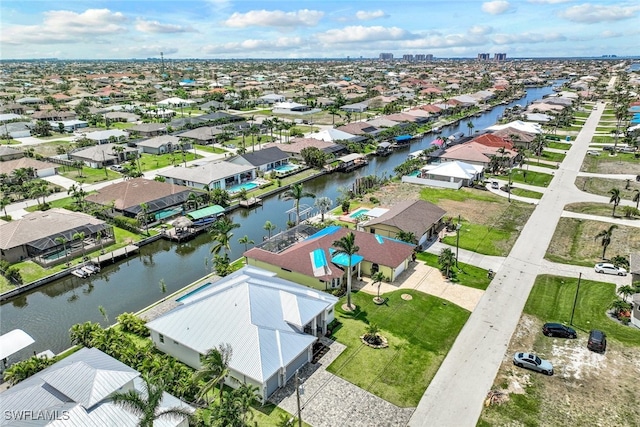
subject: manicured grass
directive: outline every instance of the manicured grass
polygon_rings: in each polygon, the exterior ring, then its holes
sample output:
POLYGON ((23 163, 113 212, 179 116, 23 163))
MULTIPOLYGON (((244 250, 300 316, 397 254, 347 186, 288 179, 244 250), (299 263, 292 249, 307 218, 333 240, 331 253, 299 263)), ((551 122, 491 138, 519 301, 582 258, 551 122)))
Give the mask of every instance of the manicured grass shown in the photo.
POLYGON ((4 276, 0 276, 0 293, 1 293, 5 292, 14 288, 15 287, 11 284, 9 282, 4 276))
MULTIPOLYGON (((544 258, 554 262, 587 266, 592 266, 596 263, 602 261, 602 248, 600 239, 595 239, 596 235, 603 230, 608 229, 609 224, 604 222, 562 217, 559 221, 544 258)), ((640 234, 637 227, 619 225, 617 229, 613 229, 613 236, 606 252, 606 257, 612 257, 616 255, 626 255, 635 251, 640 251, 640 234)))
POLYGON ((332 334, 336 339, 348 347, 327 369, 360 387, 400 407, 411 407, 416 406, 468 317, 469 312, 442 299, 410 290, 400 290, 385 295, 388 299, 387 303, 379 306, 373 303, 372 296, 364 293, 354 293, 351 298, 358 308, 354 313, 346 313, 339 308, 344 299, 336 306, 336 319, 342 323, 332 334), (359 337, 365 333, 366 326, 372 323, 378 325, 381 330, 380 334, 388 339, 389 347, 384 349, 373 349, 363 344, 359 337), (402 300, 401 294, 408 294, 412 296, 411 300, 402 300))
POLYGON ((209 152, 207 153, 219 154, 228 153, 228 151, 222 148, 210 145, 205 145, 195 144, 194 147, 196 151, 209 152))
POLYGON ((544 149, 539 159, 551 161, 562 162, 566 156, 564 153, 560 153, 552 152, 545 150, 544 149))
POLYGON ((542 162, 538 162, 537 159, 535 160, 530 160, 525 162, 525 164, 541 167, 552 169, 557 169, 557 168, 556 164, 550 164, 542 162))
POLYGON ((60 171, 60 175, 73 180, 84 183, 91 184, 116 179, 122 177, 120 174, 105 168, 98 169, 87 167, 83 167, 81 173, 77 168, 67 167, 60 171))
MULTIPOLYGON (((458 262, 458 269, 454 269, 455 276, 451 278, 451 282, 477 289, 486 290, 489 285, 491 280, 487 276, 487 270, 468 264, 458 262)), ((438 261, 438 255, 425 252, 421 252, 417 254, 417 259, 424 262, 428 265, 435 268, 440 268, 438 261)))
POLYGON ((512 194, 517 196, 535 199, 541 199, 543 195, 543 193, 533 191, 525 189, 519 188, 512 188, 511 191, 512 194))
POLYGON ((203 157, 199 155, 194 155, 193 151, 186 151, 183 158, 182 151, 175 151, 177 152, 159 155, 143 154, 140 159, 140 166, 143 172, 145 172, 173 165, 183 165, 185 161, 187 162, 203 157))
MULTIPOLYGON (((459 239, 459 247, 483 254, 499 256, 506 256, 508 251, 498 245, 499 242, 504 242, 508 240, 510 236, 510 232, 506 230, 480 224, 470 223, 463 219, 459 239)), ((443 239, 444 243, 456 246, 456 236, 448 236, 443 239)))
MULTIPOLYGON (((55 200, 50 200, 52 201, 47 200, 47 202, 51 208, 61 208, 65 209, 72 210, 71 208, 76 204, 73 198, 69 196, 64 198, 55 200)), ((40 209, 38 205, 32 205, 24 209, 29 212, 34 212, 40 209)), ((86 193, 88 195, 95 194, 97 191, 91 191, 86 193)))
POLYGON ((616 155, 610 155, 603 151, 599 156, 585 156, 580 170, 585 172, 600 173, 634 174, 640 170, 640 157, 636 158, 634 153, 616 153, 616 155))
POLYGON ((593 137, 591 142, 596 143, 613 143, 615 139, 614 137, 610 136, 605 136, 599 135, 601 136, 595 136, 593 137))
POLYGON ((568 150, 572 147, 572 143, 550 141, 552 142, 547 142, 547 147, 555 149, 568 150))
POLYGON ((540 172, 532 171, 531 170, 527 171, 522 169, 516 169, 511 172, 511 178, 512 182, 523 183, 536 186, 547 187, 553 178, 553 175, 548 174, 540 172))
MULTIPOLYGON (((640 346, 640 330, 619 324, 608 317, 606 313, 611 303, 618 298, 615 293, 616 284, 591 281, 582 279, 574 315, 573 324, 576 329, 586 332, 592 329, 599 329, 605 332, 608 338, 617 340, 627 345, 640 346)), ((541 275, 536 278, 534 286, 525 305, 524 312, 535 316, 546 322, 556 322, 569 324, 577 286, 578 278, 572 278, 547 275, 541 275)))

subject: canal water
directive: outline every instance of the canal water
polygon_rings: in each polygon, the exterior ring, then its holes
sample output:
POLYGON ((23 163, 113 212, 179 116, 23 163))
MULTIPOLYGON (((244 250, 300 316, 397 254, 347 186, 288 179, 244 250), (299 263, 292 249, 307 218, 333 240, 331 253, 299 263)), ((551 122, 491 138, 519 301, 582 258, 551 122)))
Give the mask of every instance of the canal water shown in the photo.
MULTIPOLYGON (((117 316, 124 312, 135 312, 211 272, 211 237, 206 233, 188 242, 177 244, 163 240, 157 241, 141 248, 138 255, 113 265, 104 267, 100 273, 84 280, 71 275, 6 302, 0 308, 0 332, 5 333, 15 328, 22 328, 35 339, 35 343, 10 358, 9 363, 26 358, 34 353, 49 349, 56 353, 70 347, 68 330, 74 324, 89 321, 98 322, 104 325, 112 324, 117 316), (163 282, 167 294, 161 291, 163 282), (98 307, 103 307, 106 318, 98 307)), ((263 228, 265 221, 270 221, 278 227, 272 235, 285 229, 288 218, 287 211, 293 208, 293 202, 284 200, 278 195, 265 199, 263 205, 251 210, 238 209, 231 214, 232 220, 242 226, 234 230, 231 246, 231 259, 238 259, 246 248, 237 240, 246 235, 255 242, 260 242, 267 233, 263 228)), ((366 167, 349 174, 336 173, 322 176, 304 184, 305 190, 319 197, 326 196, 335 201, 339 196, 340 187, 349 187, 358 176, 366 176, 371 174, 392 176, 394 168, 406 160, 408 154, 428 147, 435 136, 428 135, 419 142, 412 143, 410 148, 397 151, 386 157, 374 157, 366 167)), ((528 88, 526 96, 507 105, 502 105, 471 119, 474 124, 474 130, 481 130, 494 124, 507 107, 526 104, 552 93, 552 85, 539 88, 528 88)), ((442 135, 447 136, 457 132, 468 133, 467 119, 442 129, 442 135)), ((314 199, 302 199, 301 204, 313 207, 314 199)))

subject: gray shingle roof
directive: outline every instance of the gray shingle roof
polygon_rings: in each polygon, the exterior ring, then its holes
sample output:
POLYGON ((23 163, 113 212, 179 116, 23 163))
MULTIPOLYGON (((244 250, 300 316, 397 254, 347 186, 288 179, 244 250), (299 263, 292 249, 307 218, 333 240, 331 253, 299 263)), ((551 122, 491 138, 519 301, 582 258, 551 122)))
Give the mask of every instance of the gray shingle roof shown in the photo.
POLYGON ((372 219, 367 222, 366 227, 381 224, 392 226, 400 230, 413 233, 418 240, 427 230, 441 219, 447 213, 443 209, 431 203, 420 200, 408 200, 394 205, 389 211, 377 218, 372 219))

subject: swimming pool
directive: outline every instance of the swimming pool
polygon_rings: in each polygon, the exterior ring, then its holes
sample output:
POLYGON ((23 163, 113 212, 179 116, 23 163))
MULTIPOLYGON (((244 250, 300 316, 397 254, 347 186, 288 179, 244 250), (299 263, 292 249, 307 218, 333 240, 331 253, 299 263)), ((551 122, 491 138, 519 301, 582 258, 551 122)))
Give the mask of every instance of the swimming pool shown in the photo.
POLYGON ((276 171, 279 172, 289 172, 294 170, 298 168, 298 166, 296 165, 286 164, 284 165, 279 166, 273 169, 276 171))
POLYGON ((409 175, 409 176, 416 177, 420 174, 420 170, 416 170, 412 172, 409 175))
POLYGON ((176 215, 180 214, 182 211, 182 207, 175 207, 177 208, 168 209, 164 209, 154 213, 154 216, 156 220, 160 220, 176 215))
POLYGON ((369 211, 370 210, 365 208, 362 208, 358 209, 349 215, 349 217, 355 219, 361 216, 366 215, 369 211))
POLYGON ((244 189, 248 191, 252 190, 258 187, 258 184, 257 184, 253 182, 247 182, 242 184, 234 185, 228 188, 227 189, 228 192, 233 193, 238 192, 244 189))
POLYGON ((177 302, 181 302, 186 299, 210 287, 213 284, 210 282, 208 282, 203 285, 199 287, 176 299, 177 302))

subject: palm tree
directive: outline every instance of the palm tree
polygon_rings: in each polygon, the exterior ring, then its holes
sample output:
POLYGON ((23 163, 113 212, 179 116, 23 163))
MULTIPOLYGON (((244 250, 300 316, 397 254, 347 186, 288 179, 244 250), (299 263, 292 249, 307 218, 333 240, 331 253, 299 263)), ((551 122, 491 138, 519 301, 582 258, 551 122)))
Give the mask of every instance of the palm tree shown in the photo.
POLYGON ((211 249, 211 253, 218 255, 221 250, 225 249, 225 256, 229 250, 230 252, 230 243, 233 236, 232 230, 240 227, 240 224, 235 223, 227 217, 222 217, 214 222, 212 228, 211 233, 213 234, 216 244, 211 249))
POLYGON ((253 240, 249 239, 248 235, 246 235, 239 239, 238 238, 238 242, 245 245, 245 253, 248 249, 248 245, 250 244, 254 244, 255 243, 253 240))
POLYGON ((6 207, 10 205, 11 203, 11 199, 3 195, 2 196, 0 199, 0 209, 2 209, 4 213, 4 216, 6 217, 8 216, 7 214, 6 207))
POLYGON ((164 419, 168 418, 177 419, 190 417, 190 412, 183 408, 177 407, 162 409, 161 405, 165 388, 164 383, 160 381, 156 384, 152 383, 147 376, 142 376, 145 392, 141 393, 135 390, 130 390, 123 393, 116 393, 111 396, 112 401, 117 405, 121 406, 140 417, 138 426, 143 427, 153 427, 154 421, 158 419, 164 419))
POLYGON ((413 232, 407 231, 402 231, 402 230, 397 233, 396 238, 404 242, 411 243, 415 243, 415 236, 413 232))
POLYGON ((376 303, 381 301, 380 294, 380 290, 381 284, 385 279, 385 277, 383 273, 378 271, 379 272, 374 273, 372 277, 371 277, 373 281, 373 285, 378 284, 378 290, 376 299, 376 303))
POLYGON ((72 237, 73 240, 79 240, 81 241, 82 249, 82 255, 84 259, 84 255, 85 241, 84 243, 85 233, 83 232, 76 232, 78 233, 74 233, 72 237))
POLYGON ((617 229, 619 225, 613 224, 607 229, 603 230, 600 232, 595 236, 595 240, 599 239, 600 237, 601 241, 601 244, 603 248, 602 259, 605 259, 605 255, 607 247, 608 247, 611 242, 613 230, 617 229))
POLYGON ((447 278, 450 278, 450 274, 452 269, 456 262, 456 258, 454 252, 449 248, 443 248, 438 258, 438 262, 442 270, 444 270, 447 278))
POLYGON ((472 134, 472 131, 475 126, 473 122, 470 119, 467 123, 467 125, 469 132, 469 136, 473 135, 472 134))
MULTIPOLYGON (((634 193, 635 193, 632 199, 632 201, 636 202, 636 209, 639 209, 640 207, 640 190, 636 189, 634 189, 634 193)), ((5 210, 5 214, 6 216, 6 212, 5 210)))
POLYGON ((330 209, 333 203, 331 199, 328 197, 320 197, 315 201, 315 205, 319 210, 321 214, 321 222, 324 223, 324 216, 326 212, 330 209))
POLYGON ((620 191, 618 188, 614 188, 609 191, 609 194, 611 194, 611 197, 609 203, 613 203, 613 207, 612 216, 615 216, 615 211, 621 200, 620 191))
POLYGON ((55 242, 59 244, 63 245, 63 250, 65 258, 67 254, 66 248, 66 244, 67 240, 65 237, 61 236, 59 236, 54 239, 55 242))
POLYGON ((334 253, 334 257, 343 254, 348 257, 347 284, 347 307, 350 309, 354 309, 351 303, 351 294, 352 272, 352 258, 360 249, 355 243, 355 236, 353 232, 348 232, 350 233, 333 242, 332 246, 337 249, 334 253))
POLYGON ((271 239, 271 232, 275 230, 277 227, 277 226, 269 221, 266 221, 264 225, 263 224, 263 229, 265 229, 268 233, 268 239, 271 239))
POLYGON ((147 217, 148 211, 148 206, 146 203, 142 203, 139 205, 140 209, 140 210, 138 214, 138 220, 144 222, 146 234, 149 235, 148 226, 148 215, 147 217))
POLYGON ((207 382, 201 388, 197 397, 206 401, 206 395, 218 385, 220 388, 220 397, 222 400, 224 381, 229 372, 229 365, 232 355, 232 348, 230 344, 226 343, 222 343, 216 348, 209 349, 201 359, 201 367, 195 374, 195 379, 199 380, 203 379, 207 382))
POLYGON ((299 211, 300 209, 300 200, 307 197, 314 198, 316 197, 315 194, 308 192, 304 191, 302 183, 296 183, 291 186, 289 190, 284 193, 284 200, 295 200, 296 216, 296 225, 300 224, 299 223, 300 215, 299 211))
POLYGON ((636 293, 636 289, 633 287, 629 285, 624 285, 617 289, 617 293, 622 296, 624 301, 627 302, 627 298, 632 295, 636 293))

